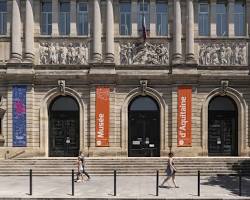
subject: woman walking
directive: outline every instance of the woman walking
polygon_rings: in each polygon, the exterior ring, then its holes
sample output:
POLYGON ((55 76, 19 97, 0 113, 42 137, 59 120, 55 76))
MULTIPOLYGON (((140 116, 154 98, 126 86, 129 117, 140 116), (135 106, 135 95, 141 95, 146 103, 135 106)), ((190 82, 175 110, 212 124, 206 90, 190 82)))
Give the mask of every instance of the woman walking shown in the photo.
POLYGON ((78 170, 76 175, 77 175, 76 183, 77 182, 83 182, 83 164, 80 156, 79 156, 76 163, 77 165, 77 170, 78 170), (81 181, 80 179, 81 176, 81 181))
POLYGON ((175 174, 177 170, 176 169, 174 165, 173 158, 174 154, 171 152, 170 151, 167 165, 166 171, 165 169, 166 177, 160 185, 160 187, 163 187, 165 182, 167 182, 171 177, 173 182, 173 183, 175 187, 175 188, 179 188, 178 187, 175 182, 175 174))

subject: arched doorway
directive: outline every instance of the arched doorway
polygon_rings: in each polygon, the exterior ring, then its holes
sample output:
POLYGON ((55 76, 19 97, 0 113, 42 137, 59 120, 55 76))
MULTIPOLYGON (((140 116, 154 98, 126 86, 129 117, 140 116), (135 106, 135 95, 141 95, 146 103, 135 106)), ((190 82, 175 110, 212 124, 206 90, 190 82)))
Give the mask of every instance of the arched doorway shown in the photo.
POLYGON ((210 101, 208 109, 208 155, 213 156, 237 156, 238 154, 238 112, 237 107, 234 101, 230 97, 224 96, 216 96, 210 101))
POLYGON ((160 156, 160 112, 158 104, 154 99, 148 96, 138 96, 129 104, 128 111, 128 157, 155 157, 160 156))
POLYGON ((77 101, 73 98, 69 96, 59 96, 52 102, 49 108, 49 156, 56 157, 65 156, 70 157, 74 157, 78 155, 79 151, 79 107, 77 101))

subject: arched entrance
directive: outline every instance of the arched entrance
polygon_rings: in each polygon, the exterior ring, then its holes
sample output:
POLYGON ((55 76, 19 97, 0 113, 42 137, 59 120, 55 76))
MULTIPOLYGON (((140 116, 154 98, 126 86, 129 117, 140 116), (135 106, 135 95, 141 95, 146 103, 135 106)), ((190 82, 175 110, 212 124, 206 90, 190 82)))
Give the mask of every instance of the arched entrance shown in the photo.
POLYGON ((237 156, 238 154, 238 112, 237 107, 234 101, 230 97, 224 96, 216 96, 210 101, 208 109, 208 155, 213 156, 237 156))
POLYGON ((62 156, 73 157, 78 155, 79 151, 79 107, 77 101, 73 98, 69 96, 60 96, 56 98, 51 104, 49 108, 49 156, 62 156))
POLYGON ((158 104, 154 99, 148 96, 138 96, 129 104, 128 113, 128 157, 155 157, 160 156, 160 112, 158 104))

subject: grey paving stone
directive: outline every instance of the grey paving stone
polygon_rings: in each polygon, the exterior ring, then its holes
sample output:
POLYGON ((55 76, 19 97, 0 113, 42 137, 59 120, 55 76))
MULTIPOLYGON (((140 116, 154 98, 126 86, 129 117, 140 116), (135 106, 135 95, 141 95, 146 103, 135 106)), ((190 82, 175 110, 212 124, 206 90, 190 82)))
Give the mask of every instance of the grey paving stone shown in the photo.
MULTIPOLYGON (((75 193, 74 198, 79 198, 110 199, 114 198, 127 199, 229 199, 250 198, 250 177, 244 177, 242 180, 242 197, 238 197, 238 185, 239 187, 238 177, 221 176, 201 177, 201 196, 197 197, 197 177, 193 176, 177 176, 176 179, 179 188, 174 188, 171 180, 165 185, 167 186, 159 189, 159 197, 156 196, 156 176, 117 176, 117 197, 113 196, 114 192, 113 187, 113 176, 92 176, 90 180, 78 183, 75 183, 75 193)), ((0 199, 13 198, 47 198, 51 199, 56 198, 72 198, 72 193, 71 176, 33 176, 33 196, 29 195, 29 176, 19 176, 15 177, 11 176, 0 176, 0 199)), ((160 184, 164 177, 162 175, 159 179, 160 184)))

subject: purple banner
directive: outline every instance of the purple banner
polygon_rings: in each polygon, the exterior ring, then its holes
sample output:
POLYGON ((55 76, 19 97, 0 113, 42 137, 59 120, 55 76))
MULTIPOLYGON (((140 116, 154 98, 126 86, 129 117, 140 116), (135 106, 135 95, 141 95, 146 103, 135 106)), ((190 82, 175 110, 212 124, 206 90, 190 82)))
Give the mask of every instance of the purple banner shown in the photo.
POLYGON ((17 86, 13 86, 12 106, 13 124, 13 146, 16 147, 25 147, 27 142, 26 139, 26 97, 27 87, 22 85, 15 85, 17 86))

